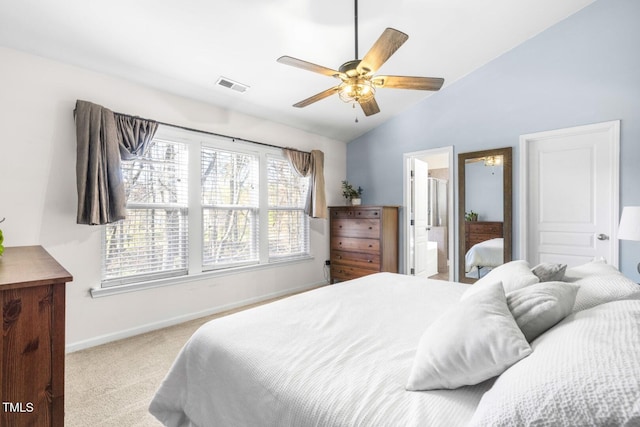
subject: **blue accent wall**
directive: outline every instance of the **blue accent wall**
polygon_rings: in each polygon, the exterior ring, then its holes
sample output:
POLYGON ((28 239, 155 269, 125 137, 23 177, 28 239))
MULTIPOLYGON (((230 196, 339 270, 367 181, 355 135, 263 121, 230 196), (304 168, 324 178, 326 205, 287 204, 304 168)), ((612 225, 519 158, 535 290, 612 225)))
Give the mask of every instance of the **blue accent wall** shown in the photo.
MULTIPOLYGON (((599 0, 456 82, 373 130, 349 143, 347 147, 347 179, 364 188, 363 203, 403 205, 403 153, 453 145, 456 158, 458 153, 510 146, 514 148, 514 258, 519 258, 519 201, 519 135, 621 119, 620 207, 640 204, 640 0, 599 0)), ((640 242, 620 241, 620 270, 630 278, 640 281, 636 266, 640 260, 640 242)))

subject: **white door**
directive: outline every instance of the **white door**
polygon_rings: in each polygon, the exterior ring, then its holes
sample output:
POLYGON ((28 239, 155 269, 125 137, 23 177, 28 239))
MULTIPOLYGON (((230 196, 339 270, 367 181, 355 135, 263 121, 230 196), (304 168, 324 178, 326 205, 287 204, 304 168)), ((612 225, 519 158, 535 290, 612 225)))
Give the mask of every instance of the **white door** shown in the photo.
POLYGON ((618 218, 619 156, 619 121, 610 122, 521 136, 521 169, 522 173, 521 190, 521 255, 533 265, 542 262, 563 263, 571 267, 600 257, 616 267, 618 262, 618 245, 615 233, 618 218))
POLYGON ((427 276, 437 273, 437 257, 436 260, 436 265, 430 265, 430 259, 428 252, 429 247, 428 236, 428 163, 416 158, 413 161, 414 180, 413 178, 413 199, 414 249, 414 274, 417 276, 427 276), (435 273, 433 271, 435 266, 435 273))

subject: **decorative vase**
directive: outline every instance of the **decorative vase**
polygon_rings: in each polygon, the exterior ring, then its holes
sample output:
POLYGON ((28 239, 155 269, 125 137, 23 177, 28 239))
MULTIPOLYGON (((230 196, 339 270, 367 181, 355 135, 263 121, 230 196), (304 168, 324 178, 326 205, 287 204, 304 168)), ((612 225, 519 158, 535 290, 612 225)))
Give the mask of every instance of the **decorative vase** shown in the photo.
POLYGON ((352 206, 356 206, 361 205, 361 198, 354 198, 352 199, 351 200, 351 204, 352 206))

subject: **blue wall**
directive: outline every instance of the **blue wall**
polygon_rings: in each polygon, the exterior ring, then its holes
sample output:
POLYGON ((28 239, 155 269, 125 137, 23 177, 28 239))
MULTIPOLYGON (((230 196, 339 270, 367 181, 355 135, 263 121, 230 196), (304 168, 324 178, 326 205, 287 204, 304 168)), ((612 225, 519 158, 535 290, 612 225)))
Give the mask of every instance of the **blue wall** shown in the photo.
MULTIPOLYGON (((599 0, 554 26, 437 93, 347 145, 347 179, 365 188, 364 203, 402 205, 402 153, 452 145, 456 153, 510 146, 514 148, 514 257, 518 259, 519 239, 518 231, 519 135, 613 120, 621 120, 620 198, 621 206, 640 204, 640 0, 599 0)), ((630 278, 640 281, 636 266, 640 259, 640 242, 620 241, 620 269, 630 278)))

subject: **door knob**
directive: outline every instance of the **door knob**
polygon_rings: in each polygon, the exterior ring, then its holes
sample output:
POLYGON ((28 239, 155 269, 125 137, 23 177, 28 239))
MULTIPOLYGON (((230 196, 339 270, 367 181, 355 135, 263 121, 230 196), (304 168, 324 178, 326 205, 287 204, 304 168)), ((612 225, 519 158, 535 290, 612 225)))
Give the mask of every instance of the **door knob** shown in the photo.
POLYGON ((599 234, 598 233, 597 238, 599 240, 609 240, 609 236, 605 234, 601 234, 603 233, 599 234))

